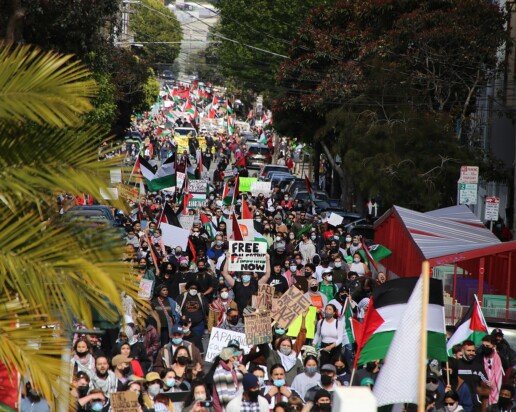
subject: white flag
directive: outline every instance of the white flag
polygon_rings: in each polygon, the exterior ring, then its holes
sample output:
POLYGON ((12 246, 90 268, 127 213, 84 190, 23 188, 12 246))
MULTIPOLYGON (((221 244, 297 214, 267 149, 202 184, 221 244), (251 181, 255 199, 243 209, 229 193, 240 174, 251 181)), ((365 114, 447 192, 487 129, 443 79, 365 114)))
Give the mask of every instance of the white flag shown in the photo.
POLYGON ((421 344, 421 311, 423 304, 423 286, 422 277, 420 277, 409 299, 398 328, 395 333, 376 381, 373 390, 378 406, 403 403, 418 404, 419 357, 421 344))

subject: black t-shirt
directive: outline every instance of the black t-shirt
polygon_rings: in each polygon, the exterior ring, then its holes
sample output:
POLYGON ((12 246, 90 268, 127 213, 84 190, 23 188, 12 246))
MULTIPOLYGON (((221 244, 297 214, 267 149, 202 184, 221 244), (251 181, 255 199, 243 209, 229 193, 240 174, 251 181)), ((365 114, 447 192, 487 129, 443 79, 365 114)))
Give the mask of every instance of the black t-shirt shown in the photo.
POLYGON ((206 302, 201 301, 203 298, 199 295, 193 296, 187 292, 184 294, 185 298, 183 298, 183 295, 179 297, 179 302, 178 302, 181 306, 181 313, 186 316, 190 318, 192 322, 192 326, 195 326, 205 320, 206 302))
POLYGON ((195 274, 191 272, 183 272, 179 271, 174 275, 172 283, 172 288, 169 288, 169 294, 173 299, 177 301, 177 298, 180 293, 179 286, 181 283, 185 283, 185 284, 190 281, 195 281, 196 279, 196 274, 195 274))
POLYGON ((258 293, 258 282, 253 277, 250 282, 247 286, 244 286, 242 282, 235 282, 233 289, 232 287, 235 297, 234 299, 237 304, 239 312, 242 313, 244 309, 251 300, 251 296, 258 293))
POLYGON ((283 275, 279 274, 271 274, 271 276, 268 281, 267 283, 275 287, 275 293, 278 292, 282 294, 286 292, 288 289, 288 283, 286 279, 283 275))

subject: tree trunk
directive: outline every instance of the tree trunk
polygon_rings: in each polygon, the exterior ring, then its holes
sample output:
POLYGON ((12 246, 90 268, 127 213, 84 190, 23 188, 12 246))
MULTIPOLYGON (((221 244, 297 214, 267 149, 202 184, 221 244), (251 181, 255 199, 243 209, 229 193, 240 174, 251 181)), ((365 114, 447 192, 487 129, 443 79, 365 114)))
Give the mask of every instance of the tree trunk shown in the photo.
POLYGON ((314 185, 317 189, 321 189, 319 186, 319 177, 320 163, 321 151, 321 147, 320 143, 316 142, 314 146, 314 160, 313 158, 314 169, 313 173, 314 185))
POLYGON ((338 176, 340 184, 341 190, 341 205, 345 207, 347 199, 347 193, 348 191, 346 175, 342 167, 335 162, 335 159, 328 147, 324 142, 320 142, 323 150, 331 166, 338 176))
POLYGON ((5 35, 5 41, 8 43, 18 43, 21 39, 21 26, 23 19, 25 16, 25 10, 21 6, 21 0, 11 0, 10 5, 11 14, 10 15, 7 23, 5 35))
POLYGON ((514 166, 513 187, 513 202, 512 209, 513 213, 512 222, 512 227, 513 239, 516 239, 516 133, 514 139, 515 140, 514 145, 515 143, 515 151, 514 166))

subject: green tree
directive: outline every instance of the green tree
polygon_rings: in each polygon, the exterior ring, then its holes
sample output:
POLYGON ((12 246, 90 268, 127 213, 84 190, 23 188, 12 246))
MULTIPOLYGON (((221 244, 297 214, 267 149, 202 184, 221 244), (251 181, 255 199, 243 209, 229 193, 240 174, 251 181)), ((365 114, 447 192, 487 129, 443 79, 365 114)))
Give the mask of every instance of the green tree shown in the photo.
POLYGON ((96 125, 84 124, 82 116, 92 109, 91 99, 96 95, 97 87, 86 67, 69 57, 24 46, 13 48, 2 46, 0 53, 0 362, 28 377, 51 403, 54 395, 67 396, 69 389, 69 366, 61 363, 60 356, 69 344, 68 338, 73 318, 92 327, 92 309, 101 313, 109 320, 116 321, 121 313, 120 291, 125 291, 137 299, 137 286, 129 275, 128 267, 120 261, 122 247, 109 230, 91 230, 59 219, 55 207, 55 194, 65 192, 76 194, 84 192, 98 196, 99 188, 105 186, 113 161, 98 161, 99 144, 107 138, 96 125))
POLYGON ((135 6, 136 11, 132 16, 130 22, 131 29, 134 33, 135 42, 143 42, 143 48, 142 55, 154 68, 158 64, 168 64, 171 66, 179 54, 182 33, 180 25, 174 13, 157 0, 142 0, 140 5, 135 6), (174 44, 158 44, 160 42, 170 42, 174 44), (145 44, 147 42, 156 43, 156 44, 145 44))

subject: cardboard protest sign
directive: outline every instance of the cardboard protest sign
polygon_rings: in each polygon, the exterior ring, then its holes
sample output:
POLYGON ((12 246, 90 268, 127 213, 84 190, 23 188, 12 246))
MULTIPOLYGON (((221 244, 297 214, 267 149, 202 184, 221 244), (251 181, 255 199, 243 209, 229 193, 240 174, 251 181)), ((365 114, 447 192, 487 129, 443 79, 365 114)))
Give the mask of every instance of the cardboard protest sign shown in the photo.
POLYGON ((311 303, 309 299, 295 286, 291 286, 285 294, 278 299, 276 310, 272 310, 271 316, 281 328, 286 328, 294 321, 297 316, 306 312, 311 303))
POLYGON ((239 343, 241 348, 245 354, 249 353, 251 348, 247 345, 245 333, 236 332, 219 328, 214 327, 212 330, 206 353, 205 360, 207 362, 213 362, 216 356, 218 356, 223 348, 227 347, 228 342, 233 339, 236 339, 239 343))
POLYGON ((245 316, 245 334, 247 338, 247 345, 257 345, 272 342, 272 337, 271 318, 269 310, 262 312, 258 312, 245 316))
POLYGON ((229 247, 230 257, 228 269, 230 271, 242 271, 265 272, 266 266, 266 258, 267 246, 264 242, 241 241, 229 241, 229 247))
POLYGON ((138 397, 137 393, 130 391, 120 392, 112 393, 110 398, 111 406, 111 411, 116 412, 140 412, 141 408, 138 402, 138 397))
POLYGON ((270 195, 272 191, 271 186, 271 182, 257 181, 251 184, 250 190, 253 196, 258 196, 261 192, 266 197, 270 196, 270 195))
POLYGON ((337 214, 332 212, 329 217, 327 221, 327 223, 333 226, 337 226, 343 223, 343 217, 337 214))
POLYGON ((114 169, 110 169, 110 182, 113 184, 122 183, 122 169, 120 168, 112 168, 114 169))
POLYGON ((251 191, 251 187, 253 183, 258 181, 258 179, 254 177, 239 177, 239 191, 242 192, 249 192, 251 191))
POLYGON ((258 290, 256 302, 256 308, 261 309, 272 310, 272 302, 274 295, 275 288, 271 285, 265 284, 260 284, 258 290))
POLYGON ((113 188, 107 187, 109 188, 99 188, 99 191, 102 198, 106 200, 117 200, 119 197, 118 188, 113 188))
POLYGON ((150 299, 152 296, 154 281, 149 279, 141 279, 140 281, 138 295, 140 297, 143 299, 150 299))
MULTIPOLYGON (((306 315, 305 322, 305 328, 307 329, 306 338, 309 339, 313 339, 315 335, 316 324, 317 318, 317 310, 314 306, 310 306, 308 310, 308 314, 306 315)), ((291 324, 286 334, 291 337, 298 337, 301 327, 302 319, 302 315, 299 315, 291 324)))

